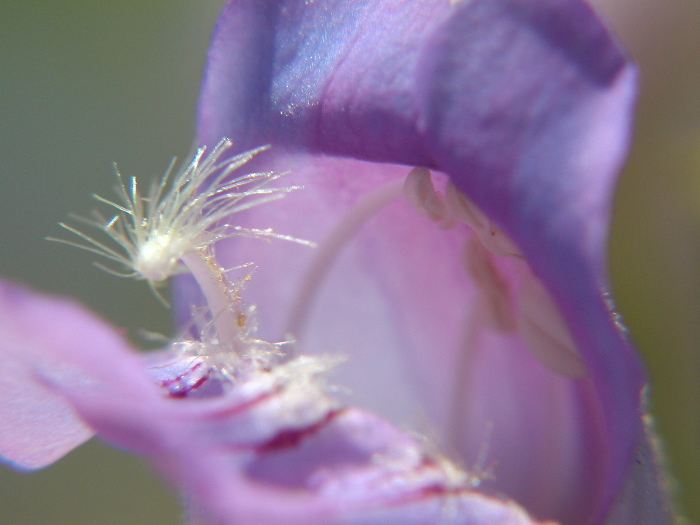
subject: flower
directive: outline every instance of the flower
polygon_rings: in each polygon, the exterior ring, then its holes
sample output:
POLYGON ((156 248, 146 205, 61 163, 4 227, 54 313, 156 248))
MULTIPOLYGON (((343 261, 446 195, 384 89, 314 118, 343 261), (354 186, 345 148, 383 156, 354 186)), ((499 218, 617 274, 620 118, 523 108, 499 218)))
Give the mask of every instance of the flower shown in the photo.
POLYGON ((361 370, 354 389, 369 393, 359 397, 379 410, 392 390, 384 387, 393 367, 404 366, 418 392, 402 392, 390 408, 395 416, 415 399, 422 399, 425 413, 466 461, 476 461, 489 428, 489 457, 498 463, 494 486, 540 516, 568 523, 602 522, 619 497, 642 433, 643 370, 608 293, 605 248, 612 189, 626 150, 635 91, 635 72, 624 52, 586 4, 577 0, 494 0, 394 2, 238 1, 228 2, 215 30, 200 102, 198 137, 204 145, 226 135, 241 149, 269 142, 276 158, 259 166, 291 168, 306 189, 269 210, 252 210, 239 219, 244 223, 264 217, 318 243, 330 262, 340 248, 324 249, 324 237, 336 244, 349 240, 332 227, 352 223, 367 203, 362 198, 391 180, 406 177, 411 166, 423 166, 446 175, 470 205, 490 221, 476 233, 493 231, 516 246, 520 257, 506 257, 473 243, 466 226, 444 232, 400 203, 387 204, 358 230, 335 271, 291 246, 270 248, 239 239, 224 242, 218 249, 223 260, 253 259, 261 267, 246 293, 260 308, 260 325, 276 335, 294 331, 305 353, 340 345, 361 370), (574 379, 552 371, 556 358, 574 364, 565 351, 569 340, 583 363, 586 378, 574 379), (543 359, 537 359, 536 337, 565 343, 544 343, 543 359), (470 251, 467 272, 461 260, 465 249, 470 251), (317 301, 315 314, 306 313, 312 301, 317 301), (398 364, 381 355, 400 355, 398 364), (504 309, 511 317, 498 325, 504 309))
POLYGON ((291 188, 259 188, 277 175, 255 173, 224 180, 249 154, 218 162, 230 142, 223 140, 209 154, 204 146, 198 150, 192 162, 174 178, 171 190, 163 182, 146 197, 139 195, 135 178, 128 193, 119 185, 125 206, 97 198, 122 212, 113 219, 90 221, 119 246, 116 250, 72 227, 67 228, 89 244, 75 246, 103 255, 150 282, 157 267, 172 271, 180 266, 197 280, 207 304, 194 311, 193 320, 200 332, 193 338, 190 334, 143 358, 132 352, 113 329, 73 303, 39 295, 0 281, 0 347, 8 373, 0 381, 10 397, 0 410, 5 430, 0 441, 0 455, 22 468, 39 468, 52 462, 97 432, 114 443, 147 455, 187 497, 192 521, 211 523, 359 523, 467 521, 477 523, 501 522, 534 524, 527 512, 511 501, 493 498, 476 490, 485 474, 465 472, 414 438, 367 411, 345 407, 322 381, 334 358, 283 355, 288 342, 274 343, 258 338, 254 307, 246 307, 240 295, 248 275, 234 284, 215 258, 214 243, 232 236, 276 237, 308 245, 305 241, 266 230, 250 229, 210 220, 222 208, 235 212, 268 202, 268 196, 288 192, 291 188), (139 264, 143 250, 156 241, 166 256, 149 258, 153 264, 139 264), (40 330, 31 330, 37 319, 44 320, 40 330))
POLYGON ((328 522, 373 523, 532 523, 523 508, 539 519, 566 523, 659 523, 668 517, 642 418, 643 371, 607 292, 604 258, 610 193, 626 147, 635 80, 627 58, 587 6, 578 0, 486 0, 391 2, 232 0, 226 5, 215 30, 200 102, 198 141, 210 148, 228 136, 240 152, 269 142, 272 150, 247 164, 258 171, 292 171, 305 188, 272 205, 238 210, 238 232, 269 224, 298 238, 319 241, 318 251, 216 232, 203 246, 178 247, 174 256, 185 262, 195 278, 178 275, 178 317, 191 326, 193 300, 202 293, 210 311, 194 317, 199 330, 144 362, 102 324, 78 308, 3 286, 3 354, 14 372, 5 376, 5 389, 27 393, 0 413, 11 429, 0 454, 33 467, 52 461, 95 430, 109 440, 145 454, 186 493, 193 517, 221 523, 328 522), (396 421, 423 416, 466 468, 466 472, 364 408, 345 408, 321 380, 331 366, 319 353, 348 353, 354 399, 396 421), (227 270, 250 260, 259 268, 244 290, 255 311, 239 300, 244 280, 230 283, 227 270), (40 435, 61 428, 60 442, 40 439, 30 452, 15 431, 40 435), (279 356, 280 343, 292 337, 303 356, 279 356), (31 319, 56 318, 34 334, 31 319), (58 405, 63 412, 55 421, 48 417, 58 405), (70 331, 60 321, 73 316, 70 331))

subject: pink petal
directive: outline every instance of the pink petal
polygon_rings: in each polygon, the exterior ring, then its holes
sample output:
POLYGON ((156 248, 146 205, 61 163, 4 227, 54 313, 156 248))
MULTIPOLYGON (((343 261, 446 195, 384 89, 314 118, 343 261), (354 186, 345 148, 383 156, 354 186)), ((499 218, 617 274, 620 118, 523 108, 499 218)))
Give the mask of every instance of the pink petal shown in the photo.
POLYGON ((87 394, 104 388, 104 384, 113 381, 122 385, 124 395, 138 397, 144 385, 137 379, 142 375, 140 361, 112 328, 73 301, 38 294, 11 283, 0 282, 0 350, 4 363, 4 370, 0 378, 0 388, 4 394, 0 406, 0 418, 3 422, 3 431, 0 435, 0 455, 17 466, 25 468, 37 468, 45 466, 58 459, 93 435, 94 431, 81 420, 70 403, 58 391, 63 387, 79 389, 87 394), (133 375, 134 367, 140 372, 133 375))

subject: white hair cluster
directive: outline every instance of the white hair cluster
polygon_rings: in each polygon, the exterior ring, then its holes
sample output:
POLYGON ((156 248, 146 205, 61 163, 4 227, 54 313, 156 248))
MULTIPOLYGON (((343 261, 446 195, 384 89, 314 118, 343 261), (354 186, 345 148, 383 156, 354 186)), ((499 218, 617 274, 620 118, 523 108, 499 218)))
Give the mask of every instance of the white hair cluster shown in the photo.
POLYGON ((115 167, 118 183, 116 188, 119 198, 117 203, 94 194, 96 199, 117 210, 117 214, 109 218, 96 211, 91 218, 75 217, 82 222, 103 231, 117 245, 113 247, 65 223, 59 224, 83 240, 86 244, 62 239, 50 238, 103 256, 124 266, 126 270, 119 271, 97 264, 101 268, 114 275, 148 280, 151 285, 168 278, 177 272, 182 257, 194 251, 207 249, 218 240, 238 235, 268 238, 272 237, 308 245, 314 244, 294 237, 278 234, 270 229, 261 230, 239 227, 227 222, 233 214, 283 197, 298 186, 270 187, 271 183, 286 173, 264 172, 232 176, 233 172, 251 160, 254 156, 269 148, 264 146, 230 157, 226 155, 233 143, 228 139, 223 139, 207 154, 207 147, 199 148, 189 164, 172 176, 174 159, 159 182, 153 184, 147 196, 141 195, 136 178, 131 176, 127 185, 115 167))

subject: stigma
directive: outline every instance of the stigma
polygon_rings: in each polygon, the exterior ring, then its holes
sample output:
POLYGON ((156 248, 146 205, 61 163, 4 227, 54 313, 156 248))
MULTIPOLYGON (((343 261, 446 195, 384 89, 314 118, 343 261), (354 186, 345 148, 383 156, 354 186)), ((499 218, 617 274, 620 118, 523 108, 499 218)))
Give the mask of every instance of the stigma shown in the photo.
POLYGON ((534 274, 516 243, 462 192, 449 180, 445 185, 444 194, 436 189, 429 170, 423 167, 416 167, 409 171, 404 184, 404 196, 417 213, 427 217, 442 229, 452 228, 461 223, 469 227, 470 232, 466 238, 462 264, 476 286, 478 301, 491 329, 503 333, 517 333, 524 341, 534 357, 553 372, 569 378, 580 379, 587 377, 587 370, 556 302, 541 280, 534 274), (507 278, 502 269, 506 266, 510 268, 514 278, 507 278))

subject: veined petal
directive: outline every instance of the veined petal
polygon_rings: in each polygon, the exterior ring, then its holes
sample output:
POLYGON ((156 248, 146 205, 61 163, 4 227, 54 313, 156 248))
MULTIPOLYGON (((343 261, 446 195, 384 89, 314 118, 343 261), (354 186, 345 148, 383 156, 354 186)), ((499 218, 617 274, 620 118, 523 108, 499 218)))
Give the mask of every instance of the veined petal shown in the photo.
POLYGON ((325 394, 322 387, 302 372, 314 374, 318 367, 308 357, 256 372, 226 393, 189 399, 170 396, 170 390, 155 385, 170 373, 179 377, 192 359, 166 366, 159 355, 144 358, 132 352, 115 331, 71 301, 43 296, 3 282, 0 288, 1 333, 7 373, 0 384, 11 394, 2 404, 0 415, 5 426, 0 443, 4 457, 23 467, 35 468, 53 461, 97 431, 104 439, 148 456, 191 501, 191 517, 221 524, 324 524, 458 523, 481 524, 504 523, 535 525, 528 513, 511 500, 489 497, 471 489, 465 474, 426 449, 424 444, 368 411, 344 408, 325 394), (145 365, 159 367, 151 379, 145 365), (42 320, 40 331, 35 328, 37 318, 42 320))
MULTIPOLYGON (((224 395, 188 400, 160 397, 143 398, 140 403, 114 395, 84 397, 70 387, 64 391, 84 419, 109 440, 147 455, 161 470, 188 497, 190 518, 208 523, 237 524, 336 524, 449 523, 490 524, 495 523, 534 524, 527 512, 510 500, 486 496, 472 489, 464 473, 426 450, 425 444, 369 412, 340 406, 312 383, 278 369, 253 374, 224 395)), ((306 366, 307 358, 300 358, 300 362, 283 366, 306 366)), ((172 368, 179 375, 181 366, 172 368)))
MULTIPOLYGON (((517 333, 495 329, 487 318, 492 312, 461 258, 471 233, 465 225, 436 235, 437 226, 398 198, 372 216, 342 250, 326 275, 313 277, 323 282, 300 326, 293 321, 300 298, 306 293, 307 272, 317 254, 294 245, 281 246, 242 238, 218 251, 224 265, 232 266, 246 259, 259 263, 254 278, 246 286, 246 298, 257 304, 290 305, 286 308, 258 308, 261 333, 274 340, 292 332, 300 354, 340 353, 349 357, 332 376, 338 384, 351 387, 350 401, 414 428, 436 427, 442 432, 442 445, 462 458, 465 467, 474 467, 485 449, 485 467, 494 464, 494 480, 486 480, 481 488, 507 493, 543 516, 570 517, 590 514, 590 498, 602 492, 598 463, 586 460, 589 454, 599 458, 603 438, 599 409, 589 381, 574 381, 551 371, 535 358, 517 333)), ((270 208, 242 219, 247 227, 264 222, 282 224, 293 234, 318 240, 321 248, 333 228, 364 194, 369 194, 408 171, 405 167, 367 164, 349 159, 278 156, 272 162, 286 165, 305 189, 270 208)), ((513 260, 504 260, 499 268, 512 294, 520 286, 513 260)), ((515 307, 512 300, 505 306, 512 314, 515 307)))

